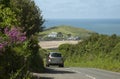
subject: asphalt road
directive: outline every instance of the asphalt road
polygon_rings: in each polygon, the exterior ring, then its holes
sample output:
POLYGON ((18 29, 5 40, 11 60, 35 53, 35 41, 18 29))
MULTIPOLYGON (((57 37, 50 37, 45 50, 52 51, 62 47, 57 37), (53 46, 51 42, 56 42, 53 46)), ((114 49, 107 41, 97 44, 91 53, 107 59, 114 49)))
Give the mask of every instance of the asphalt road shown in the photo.
POLYGON ((37 77, 39 79, 120 79, 120 73, 114 72, 103 70, 98 69, 94 68, 72 68, 74 67, 68 68, 59 68, 49 67, 51 68, 46 68, 46 72, 44 73, 33 73, 33 75, 37 77))

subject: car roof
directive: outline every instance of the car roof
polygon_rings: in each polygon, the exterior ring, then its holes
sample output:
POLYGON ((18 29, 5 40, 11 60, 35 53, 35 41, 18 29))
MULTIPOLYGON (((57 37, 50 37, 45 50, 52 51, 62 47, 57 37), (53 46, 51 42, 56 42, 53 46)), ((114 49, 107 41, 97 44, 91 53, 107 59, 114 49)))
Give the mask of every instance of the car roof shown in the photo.
POLYGON ((62 54, 59 52, 50 52, 50 54, 55 53, 62 54))

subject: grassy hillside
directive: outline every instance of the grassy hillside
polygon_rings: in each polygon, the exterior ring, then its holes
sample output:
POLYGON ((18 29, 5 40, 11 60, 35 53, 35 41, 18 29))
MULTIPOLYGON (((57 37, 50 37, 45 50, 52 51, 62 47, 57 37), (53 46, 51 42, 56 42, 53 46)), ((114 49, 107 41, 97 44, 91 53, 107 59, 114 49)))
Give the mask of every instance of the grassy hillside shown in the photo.
POLYGON ((60 53, 61 51, 66 60, 65 61, 65 65, 68 66, 72 66, 87 67, 98 68, 110 70, 120 72, 120 36, 113 35, 109 36, 105 35, 94 34, 92 35, 87 39, 75 45, 69 44, 63 44, 59 46, 60 53))
POLYGON ((81 28, 80 28, 69 26, 61 25, 63 26, 58 26, 49 28, 40 33, 40 36, 43 37, 47 37, 48 34, 52 32, 60 32, 65 36, 69 34, 71 34, 71 36, 79 36, 80 38, 84 38, 90 36, 92 32, 93 33, 94 32, 81 28))

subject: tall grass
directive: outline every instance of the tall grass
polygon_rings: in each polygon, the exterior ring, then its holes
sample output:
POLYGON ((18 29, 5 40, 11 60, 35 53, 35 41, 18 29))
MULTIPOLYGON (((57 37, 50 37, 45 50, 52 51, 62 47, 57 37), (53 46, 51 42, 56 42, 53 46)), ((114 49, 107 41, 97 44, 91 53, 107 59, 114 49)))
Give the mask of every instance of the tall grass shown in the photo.
POLYGON ((120 61, 115 60, 111 60, 107 58, 102 58, 104 59, 99 58, 95 58, 95 59, 91 61, 92 60, 87 60, 86 62, 86 59, 82 59, 82 58, 77 59, 77 56, 75 59, 74 57, 70 59, 66 59, 65 64, 65 66, 69 67, 73 66, 71 67, 83 67, 96 68, 104 69, 113 71, 120 72, 120 61))

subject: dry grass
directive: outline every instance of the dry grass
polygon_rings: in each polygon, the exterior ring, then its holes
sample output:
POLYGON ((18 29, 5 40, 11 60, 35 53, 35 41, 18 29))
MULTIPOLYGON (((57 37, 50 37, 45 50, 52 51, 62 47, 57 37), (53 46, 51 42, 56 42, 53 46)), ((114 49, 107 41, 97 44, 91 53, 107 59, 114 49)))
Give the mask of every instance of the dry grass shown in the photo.
POLYGON ((39 44, 42 48, 46 49, 53 48, 58 48, 59 46, 59 45, 67 43, 70 44, 76 44, 80 41, 40 41, 39 44))

